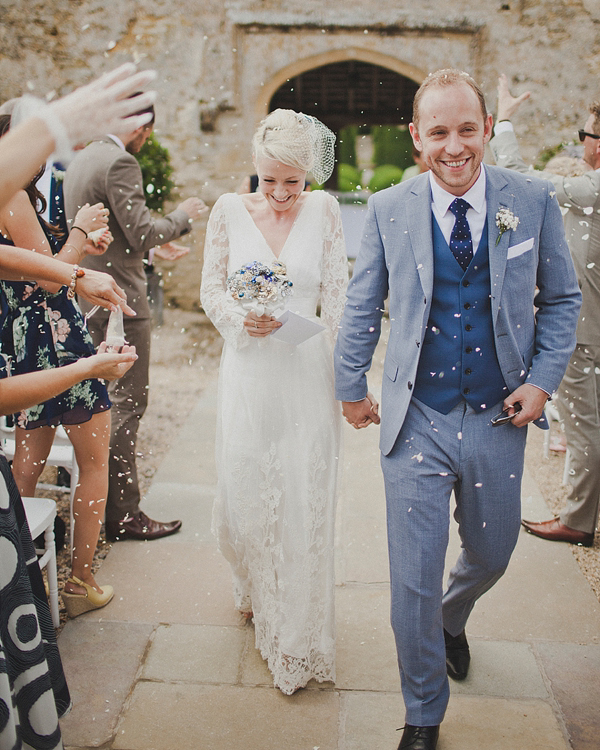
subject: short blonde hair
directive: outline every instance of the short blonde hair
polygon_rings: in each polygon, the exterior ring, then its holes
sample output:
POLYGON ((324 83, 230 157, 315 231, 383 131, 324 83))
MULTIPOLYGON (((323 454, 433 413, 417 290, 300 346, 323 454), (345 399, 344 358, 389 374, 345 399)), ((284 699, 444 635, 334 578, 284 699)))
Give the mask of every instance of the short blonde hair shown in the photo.
POLYGON ((254 160, 264 157, 272 159, 305 172, 311 171, 314 165, 315 158, 312 139, 310 134, 311 122, 303 115, 288 109, 276 109, 267 116, 260 124, 255 133, 252 143, 254 160))
POLYGON ((448 86, 463 83, 467 85, 473 90, 477 97, 480 105, 483 119, 485 121, 487 117, 487 109, 484 94, 473 78, 466 72, 456 69, 448 68, 450 69, 441 69, 429 74, 422 83, 415 95, 413 102, 413 124, 418 131, 419 113, 419 108, 422 97, 426 90, 434 86, 448 86))

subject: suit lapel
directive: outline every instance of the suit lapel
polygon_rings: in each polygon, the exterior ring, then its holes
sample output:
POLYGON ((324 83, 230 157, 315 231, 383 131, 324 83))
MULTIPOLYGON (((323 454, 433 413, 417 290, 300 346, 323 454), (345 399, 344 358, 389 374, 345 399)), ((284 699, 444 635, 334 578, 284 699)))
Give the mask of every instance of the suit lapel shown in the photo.
POLYGON ((506 268, 508 248, 510 243, 511 231, 505 231, 498 241, 499 229, 496 224, 496 214, 500 208, 506 208, 513 212, 514 197, 507 189, 508 183, 499 171, 486 168, 486 194, 488 225, 488 237, 492 317, 494 325, 496 323, 502 291, 506 268))
POLYGON ((412 190, 409 198, 406 202, 406 219, 411 246, 424 294, 429 303, 433 287, 433 276, 434 272, 433 253, 432 224, 431 195, 428 175, 424 174, 412 190))

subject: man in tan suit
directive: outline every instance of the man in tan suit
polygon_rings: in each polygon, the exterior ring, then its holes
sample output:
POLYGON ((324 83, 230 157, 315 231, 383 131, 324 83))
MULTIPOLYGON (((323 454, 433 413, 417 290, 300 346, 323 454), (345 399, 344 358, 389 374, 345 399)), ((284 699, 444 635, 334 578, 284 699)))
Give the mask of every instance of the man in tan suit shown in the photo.
MULTIPOLYGON (((145 259, 152 250, 190 231, 190 223, 207 210, 202 200, 194 197, 186 199, 171 213, 158 219, 153 218, 146 205, 141 170, 135 157, 153 130, 153 122, 121 137, 109 135, 92 142, 79 152, 70 164, 64 179, 65 210, 71 223, 81 204, 101 202, 110 209, 109 227, 114 239, 107 252, 100 256, 87 256, 81 265, 110 273, 127 294, 128 303, 136 312, 136 317, 124 317, 125 337, 128 343, 136 346, 139 358, 133 368, 120 380, 109 384, 109 393, 112 403, 112 419, 109 474, 109 490, 106 509, 106 535, 111 540, 127 538, 149 540, 172 534, 181 528, 181 521, 162 523, 149 518, 139 509, 140 497, 135 459, 138 427, 147 405, 148 395, 151 318, 146 291, 145 259)), ((96 345, 104 339, 108 318, 107 310, 100 310, 88 321, 88 327, 96 345)), ((82 299, 81 308, 85 314, 91 306, 82 299)))
POLYGON ((498 117, 494 136, 490 143, 497 165, 541 176, 554 184, 563 213, 567 239, 573 259, 583 299, 577 330, 577 344, 558 392, 558 409, 564 424, 568 448, 571 454, 570 488, 566 507, 557 518, 540 522, 522 521, 523 526, 532 534, 548 540, 569 542, 592 547, 598 519, 600 495, 600 177, 600 103, 594 103, 584 127, 578 134, 584 148, 583 159, 592 169, 581 176, 565 177, 546 172, 531 172, 520 155, 516 138, 510 119, 530 93, 526 92, 517 98, 511 96, 506 77, 500 76, 498 92, 498 117))

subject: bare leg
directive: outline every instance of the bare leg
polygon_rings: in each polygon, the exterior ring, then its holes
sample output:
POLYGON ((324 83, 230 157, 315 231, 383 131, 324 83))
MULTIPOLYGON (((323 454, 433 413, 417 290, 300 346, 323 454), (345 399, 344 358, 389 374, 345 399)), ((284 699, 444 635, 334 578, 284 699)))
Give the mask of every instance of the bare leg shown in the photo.
MULTIPOLYGON (((105 411, 93 415, 89 421, 78 425, 65 425, 65 429, 74 447, 76 459, 79 467, 79 481, 77 485, 73 503, 74 529, 74 545, 72 563, 72 575, 101 592, 100 587, 96 584, 92 571, 92 564, 103 519, 108 489, 108 466, 110 431, 110 411, 105 411)), ((64 589, 69 593, 86 593, 81 587, 68 582, 64 589)))
POLYGON ((44 467, 54 439, 55 427, 41 427, 31 430, 15 427, 15 453, 12 466, 12 470, 17 486, 22 497, 34 497, 39 477, 44 467))

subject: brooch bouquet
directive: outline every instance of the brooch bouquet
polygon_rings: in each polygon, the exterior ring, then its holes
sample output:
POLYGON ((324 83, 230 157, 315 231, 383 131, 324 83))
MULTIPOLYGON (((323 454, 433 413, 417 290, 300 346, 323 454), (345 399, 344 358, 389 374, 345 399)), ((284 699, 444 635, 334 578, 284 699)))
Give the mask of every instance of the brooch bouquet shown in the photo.
POLYGON ((512 230, 516 230, 520 220, 507 208, 500 208, 496 215, 496 225, 499 229, 499 233, 495 244, 498 245, 503 234, 507 231, 512 230))
POLYGON ((245 311, 253 311, 259 316, 266 314, 271 314, 281 305, 284 298, 292 294, 292 282, 288 279, 285 265, 279 262, 275 262, 269 266, 254 260, 230 275, 227 280, 227 287, 235 300, 240 302, 245 311))

